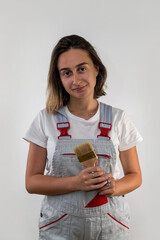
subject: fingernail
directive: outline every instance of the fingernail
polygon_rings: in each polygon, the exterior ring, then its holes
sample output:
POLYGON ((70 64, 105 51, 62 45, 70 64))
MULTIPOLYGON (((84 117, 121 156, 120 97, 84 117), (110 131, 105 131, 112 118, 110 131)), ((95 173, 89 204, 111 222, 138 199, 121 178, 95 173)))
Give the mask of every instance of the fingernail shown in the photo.
POLYGON ((111 175, 108 175, 107 178, 110 178, 111 175))

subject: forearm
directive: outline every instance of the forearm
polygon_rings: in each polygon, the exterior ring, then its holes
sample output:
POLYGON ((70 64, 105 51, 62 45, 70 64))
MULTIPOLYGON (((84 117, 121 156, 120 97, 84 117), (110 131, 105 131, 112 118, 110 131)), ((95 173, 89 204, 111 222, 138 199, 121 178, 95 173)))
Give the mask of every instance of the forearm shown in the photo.
POLYGON ((28 192, 32 194, 50 195, 55 195, 64 194, 78 190, 76 188, 76 178, 75 176, 71 177, 55 177, 38 174, 36 175, 30 176, 26 181, 26 188, 28 192))
POLYGON ((106 176, 104 176, 104 174, 103 170, 99 167, 94 166, 96 167, 89 167, 82 170, 78 175, 70 177, 57 177, 47 176, 40 174, 36 174, 32 175, 26 174, 26 188, 29 193, 33 193, 37 194, 48 195, 52 196, 55 195, 64 194, 76 191, 90 191, 97 190, 101 188, 105 185, 106 180, 106 176), (94 178, 92 174, 90 173, 94 172, 94 178))
POLYGON ((120 179, 115 182, 115 190, 113 194, 111 195, 113 196, 117 196, 124 195, 134 190, 139 187, 142 183, 142 178, 140 174, 136 173, 130 173, 124 176, 124 177, 120 179))

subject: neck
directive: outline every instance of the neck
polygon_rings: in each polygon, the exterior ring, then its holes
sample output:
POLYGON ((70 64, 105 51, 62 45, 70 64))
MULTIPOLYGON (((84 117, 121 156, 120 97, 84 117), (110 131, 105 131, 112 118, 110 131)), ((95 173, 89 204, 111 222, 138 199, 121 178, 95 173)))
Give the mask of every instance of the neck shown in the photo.
POLYGON ((85 99, 70 99, 69 103, 67 104, 68 108, 73 110, 74 111, 87 111, 87 110, 89 111, 93 109, 97 108, 98 104, 97 100, 95 99, 90 99, 92 100, 88 99, 89 100, 85 99))
POLYGON ((98 103, 96 99, 93 99, 89 101, 87 101, 83 99, 73 99, 75 100, 70 99, 70 100, 67 106, 68 106, 69 111, 73 114, 79 117, 81 117, 85 119, 88 119, 92 117, 97 111, 98 107, 98 103))

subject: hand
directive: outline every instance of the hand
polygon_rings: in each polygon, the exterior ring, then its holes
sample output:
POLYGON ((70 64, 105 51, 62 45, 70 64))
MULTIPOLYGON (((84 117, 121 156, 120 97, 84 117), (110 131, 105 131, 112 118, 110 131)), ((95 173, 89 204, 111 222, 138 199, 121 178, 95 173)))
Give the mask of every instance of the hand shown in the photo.
POLYGON ((110 174, 112 173, 108 173, 107 176, 108 176, 107 180, 105 184, 102 188, 99 189, 99 195, 105 195, 109 197, 113 196, 113 195, 115 192, 115 188, 116 182, 112 175, 110 174))
POLYGON ((107 179, 107 176, 99 166, 94 166, 96 167, 89 167, 82 170, 76 177, 77 190, 85 191, 89 191, 93 190, 102 189, 102 188, 105 184, 107 179))

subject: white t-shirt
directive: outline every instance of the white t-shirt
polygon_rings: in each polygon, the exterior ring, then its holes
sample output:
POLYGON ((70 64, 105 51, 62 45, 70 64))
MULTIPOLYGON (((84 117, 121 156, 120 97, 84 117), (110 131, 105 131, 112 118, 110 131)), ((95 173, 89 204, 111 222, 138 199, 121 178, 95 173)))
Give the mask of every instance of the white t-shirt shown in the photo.
MULTIPOLYGON (((49 114, 45 108, 38 113, 24 137, 25 140, 32 142, 44 148, 47 148, 47 159, 46 170, 49 171, 54 153, 57 139, 60 134, 59 130, 57 130, 55 115, 53 114, 49 114)), ((127 150, 131 148, 143 140, 132 121, 128 117, 125 112, 117 108, 112 107, 112 129, 109 134, 114 145, 116 152, 117 158, 117 162, 114 175, 115 179, 119 179, 118 178, 120 174, 120 170, 118 165, 119 159, 119 151, 127 150)), ((68 119, 70 123, 70 128, 67 133, 72 136, 72 139, 96 139, 100 132, 98 126, 100 115, 100 110, 98 107, 97 113, 92 117, 88 120, 78 117, 70 113, 66 105, 65 109, 68 119)))

